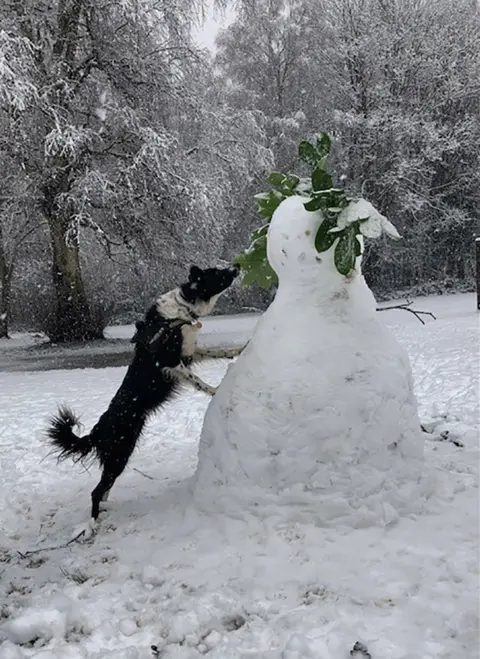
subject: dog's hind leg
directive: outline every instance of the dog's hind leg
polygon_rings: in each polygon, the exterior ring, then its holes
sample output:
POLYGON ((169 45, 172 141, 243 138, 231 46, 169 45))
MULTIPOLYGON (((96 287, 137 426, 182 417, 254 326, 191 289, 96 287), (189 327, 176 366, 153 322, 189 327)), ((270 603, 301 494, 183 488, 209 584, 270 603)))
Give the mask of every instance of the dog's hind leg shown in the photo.
POLYGON ((111 487, 110 489, 105 492, 102 496, 100 502, 100 511, 105 511, 108 507, 108 499, 110 492, 111 487))
POLYGON ((118 458, 114 461, 109 461, 104 464, 102 476, 98 484, 91 493, 92 505, 91 514, 94 521, 98 518, 101 503, 107 501, 110 491, 118 477, 124 470, 130 456, 130 452, 128 455, 122 455, 121 459, 118 458))
POLYGON ((102 501, 105 501, 116 478, 112 473, 104 470, 101 478, 98 484, 94 489, 91 494, 92 505, 91 514, 92 519, 96 520, 100 512, 100 505, 102 501))

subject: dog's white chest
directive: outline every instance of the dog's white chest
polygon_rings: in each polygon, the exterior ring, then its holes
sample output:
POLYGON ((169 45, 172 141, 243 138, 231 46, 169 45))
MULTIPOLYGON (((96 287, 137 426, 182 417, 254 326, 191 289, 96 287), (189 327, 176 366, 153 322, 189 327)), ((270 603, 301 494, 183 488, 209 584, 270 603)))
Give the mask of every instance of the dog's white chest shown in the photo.
POLYGON ((200 328, 196 325, 187 324, 181 327, 183 337, 182 348, 182 357, 192 357, 195 353, 197 342, 197 334, 200 328))

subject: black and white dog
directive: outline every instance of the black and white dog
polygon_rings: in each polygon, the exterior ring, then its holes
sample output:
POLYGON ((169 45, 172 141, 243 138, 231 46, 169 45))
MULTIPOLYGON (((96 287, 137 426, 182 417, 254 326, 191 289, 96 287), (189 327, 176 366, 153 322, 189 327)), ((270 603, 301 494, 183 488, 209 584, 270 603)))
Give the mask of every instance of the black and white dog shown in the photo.
POLYGON ((61 406, 57 415, 50 420, 47 436, 60 460, 70 457, 79 460, 93 453, 103 469, 100 481, 91 494, 92 502, 91 514, 93 521, 98 518, 101 502, 106 500, 115 481, 125 468, 149 416, 171 397, 181 381, 188 382, 201 391, 213 395, 216 389, 203 381, 188 368, 193 359, 215 357, 234 357, 239 350, 199 350, 196 345, 197 332, 201 325, 197 318, 211 313, 219 297, 232 283, 239 273, 237 268, 211 268, 203 270, 193 265, 186 283, 161 296, 147 312, 143 320, 136 322, 136 333, 130 341, 135 344, 133 359, 122 383, 106 411, 100 418, 89 434, 82 437, 77 436, 72 429, 78 423, 78 419, 70 409, 61 406))

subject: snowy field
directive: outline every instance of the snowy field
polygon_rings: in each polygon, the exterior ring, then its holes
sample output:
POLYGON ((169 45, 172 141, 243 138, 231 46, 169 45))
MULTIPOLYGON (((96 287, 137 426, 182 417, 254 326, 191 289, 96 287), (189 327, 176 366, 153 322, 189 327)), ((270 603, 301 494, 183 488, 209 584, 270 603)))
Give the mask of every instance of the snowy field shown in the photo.
MULTIPOLYGON (((0 339, 0 370, 10 371, 47 370, 69 368, 97 368, 111 366, 123 366, 129 363, 133 347, 130 341, 135 332, 135 325, 120 325, 107 327, 105 333, 106 341, 98 341, 65 345, 52 345, 44 334, 28 332, 12 332, 10 339, 0 339)), ((201 346, 218 348, 223 347, 243 346, 250 336, 258 319, 258 314, 243 314, 239 315, 217 316, 202 319, 204 327, 198 341, 201 346)))
MULTIPOLYGON (((98 534, 88 541, 68 543, 88 517, 90 491, 97 482, 98 470, 68 463, 56 465, 41 436, 46 417, 64 400, 80 413, 86 430, 97 420, 120 383, 126 368, 0 373, 0 659, 140 659, 152 657, 151 645, 158 646, 158 656, 167 659, 192 659, 205 655, 212 659, 362 659, 363 654, 349 654, 357 640, 366 646, 372 659, 474 659, 479 656, 479 504, 478 497, 479 365, 478 342, 479 319, 473 294, 416 300, 415 308, 433 311, 438 319, 423 326, 407 312, 389 311, 381 314, 410 354, 422 421, 433 431, 426 443, 426 470, 432 492, 417 514, 386 528, 323 528, 312 524, 285 524, 280 520, 205 518, 189 507, 187 485, 196 463, 197 443, 208 399, 204 394, 186 390, 150 422, 141 444, 114 489, 98 534)), ((217 362, 199 369, 207 382, 219 383, 227 364, 217 362)))

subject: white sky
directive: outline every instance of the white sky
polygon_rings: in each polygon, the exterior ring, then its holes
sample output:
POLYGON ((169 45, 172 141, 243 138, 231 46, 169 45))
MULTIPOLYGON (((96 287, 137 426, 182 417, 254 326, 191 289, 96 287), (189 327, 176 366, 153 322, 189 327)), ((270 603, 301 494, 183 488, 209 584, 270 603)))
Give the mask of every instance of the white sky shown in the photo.
POLYGON ((234 12, 232 8, 228 9, 224 12, 217 11, 213 12, 213 2, 209 2, 210 6, 208 10, 206 20, 202 26, 194 30, 194 38, 201 46, 206 47, 213 51, 215 50, 215 38, 217 33, 220 28, 225 27, 233 21, 234 17, 234 12))

